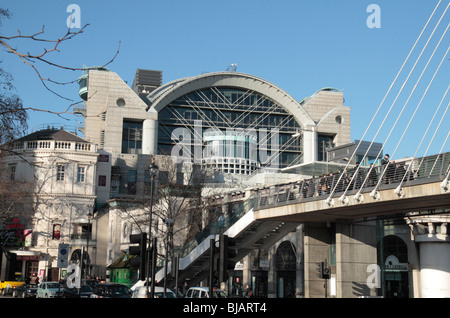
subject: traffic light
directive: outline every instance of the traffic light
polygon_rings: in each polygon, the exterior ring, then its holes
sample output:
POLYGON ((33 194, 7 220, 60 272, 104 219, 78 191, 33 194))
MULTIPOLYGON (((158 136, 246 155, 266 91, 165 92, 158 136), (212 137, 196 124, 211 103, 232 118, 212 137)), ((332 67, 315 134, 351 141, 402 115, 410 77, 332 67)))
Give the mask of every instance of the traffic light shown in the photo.
POLYGON ((318 265, 318 273, 319 278, 325 279, 329 279, 330 277, 330 267, 328 266, 326 261, 324 262, 320 262, 318 265))
POLYGON ((228 277, 228 270, 234 269, 236 263, 233 259, 237 254, 235 248, 235 242, 226 235, 221 234, 219 238, 219 282, 223 282, 227 281, 228 277))
POLYGON ((129 264, 131 268, 139 269, 139 280, 145 280, 146 276, 146 269, 147 247, 147 233, 142 233, 138 234, 130 235, 130 243, 139 245, 129 247, 129 255, 133 255, 136 257, 130 259, 129 264))

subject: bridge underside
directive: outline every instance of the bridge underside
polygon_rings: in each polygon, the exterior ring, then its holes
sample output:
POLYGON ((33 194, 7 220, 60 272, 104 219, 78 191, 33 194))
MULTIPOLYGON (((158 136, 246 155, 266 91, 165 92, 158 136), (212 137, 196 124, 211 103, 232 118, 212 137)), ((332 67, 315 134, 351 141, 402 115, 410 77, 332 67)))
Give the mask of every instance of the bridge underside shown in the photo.
POLYGON ((450 207, 450 189, 445 189, 441 187, 442 180, 436 180, 431 183, 429 179, 428 182, 418 182, 406 183, 398 194, 394 192, 396 186, 382 186, 373 194, 373 188, 368 188, 361 192, 358 198, 355 197, 356 192, 347 193, 345 197, 338 193, 333 197, 331 201, 327 202, 327 196, 319 197, 299 202, 288 201, 283 204, 280 203, 255 209, 255 219, 260 220, 274 220, 286 222, 304 222, 317 221, 319 222, 371 218, 410 212, 426 211, 433 209, 441 209, 450 207))

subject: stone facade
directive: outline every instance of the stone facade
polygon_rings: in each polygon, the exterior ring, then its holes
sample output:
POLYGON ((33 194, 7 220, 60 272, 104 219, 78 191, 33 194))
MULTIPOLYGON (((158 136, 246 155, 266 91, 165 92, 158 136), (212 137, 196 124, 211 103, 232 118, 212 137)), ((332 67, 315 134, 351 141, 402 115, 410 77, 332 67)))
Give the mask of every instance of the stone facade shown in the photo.
MULTIPOLYGON (((26 230, 31 231, 23 246, 7 249, 11 252, 15 253, 25 275, 36 274, 42 279, 59 279, 60 273, 57 265, 59 244, 70 244, 69 260, 74 256, 74 252, 87 245, 87 233, 95 234, 89 238, 96 237, 97 227, 96 220, 87 215, 94 212, 99 191, 97 182, 103 163, 98 162, 97 146, 58 127, 35 132, 16 141, 13 145, 14 152, 6 153, 5 160, 7 169, 14 169, 14 175, 10 175, 11 180, 16 180, 27 184, 22 201, 12 203, 17 207, 12 217, 26 230)), ((91 262, 96 264, 105 262, 95 258, 96 253, 92 251, 96 242, 91 240, 91 262)))

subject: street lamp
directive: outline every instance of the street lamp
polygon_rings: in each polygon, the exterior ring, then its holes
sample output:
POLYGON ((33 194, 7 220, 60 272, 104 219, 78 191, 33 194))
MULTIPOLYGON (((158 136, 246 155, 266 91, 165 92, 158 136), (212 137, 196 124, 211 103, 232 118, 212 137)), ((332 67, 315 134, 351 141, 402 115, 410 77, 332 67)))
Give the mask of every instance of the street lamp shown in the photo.
POLYGON ((91 233, 90 226, 91 228, 91 224, 90 221, 94 214, 93 211, 89 210, 88 214, 87 212, 88 222, 87 232, 86 245, 86 257, 87 257, 86 261, 87 267, 85 273, 85 278, 89 272, 90 275, 90 268, 89 266, 90 262, 89 251, 88 253, 89 245, 89 241, 91 233))
MULTIPOLYGON (((87 272, 89 271, 89 267, 90 259, 88 252, 90 233, 90 221, 93 215, 93 211, 89 210, 87 213, 88 223, 86 234, 86 269, 84 277, 86 278, 87 272)), ((78 291, 78 296, 81 297, 81 288, 83 276, 84 262, 84 256, 85 252, 83 246, 81 249, 80 263, 81 267, 81 274, 80 272, 81 278, 80 285, 78 291)))
MULTIPOLYGON (((157 174, 158 170, 158 166, 154 162, 154 158, 152 158, 152 162, 149 166, 150 180, 150 200, 149 223, 149 233, 148 237, 149 241, 149 247, 152 241, 152 211, 153 205, 154 183, 154 179, 157 174)), ((155 247, 156 249, 156 244, 151 248, 148 249, 147 262, 146 287, 147 286, 146 290, 147 296, 153 298, 154 294, 154 290, 155 268, 154 269, 155 260, 152 259, 152 270, 151 291, 150 295, 149 288, 149 280, 150 258, 150 254, 155 247)), ((155 255, 157 253, 152 253, 155 255)), ((155 242, 156 243, 156 239, 155 242)))
POLYGON ((166 240, 165 261, 165 265, 164 278, 165 276, 164 283, 164 293, 163 291, 164 298, 166 297, 167 281, 168 261, 168 257, 169 241, 168 243, 169 237, 169 232, 175 220, 167 218, 164 221, 167 227, 166 240))

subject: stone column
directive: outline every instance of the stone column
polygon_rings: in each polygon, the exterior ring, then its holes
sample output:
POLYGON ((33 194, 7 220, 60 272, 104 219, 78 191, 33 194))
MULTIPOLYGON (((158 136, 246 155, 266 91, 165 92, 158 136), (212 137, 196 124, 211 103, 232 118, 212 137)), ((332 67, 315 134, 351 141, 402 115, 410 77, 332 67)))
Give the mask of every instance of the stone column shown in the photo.
POLYGON ((407 223, 411 230, 412 239, 419 244, 420 280, 420 297, 425 298, 446 298, 450 297, 450 238, 448 234, 448 225, 450 222, 450 215, 420 216, 410 215, 407 219, 407 223))

